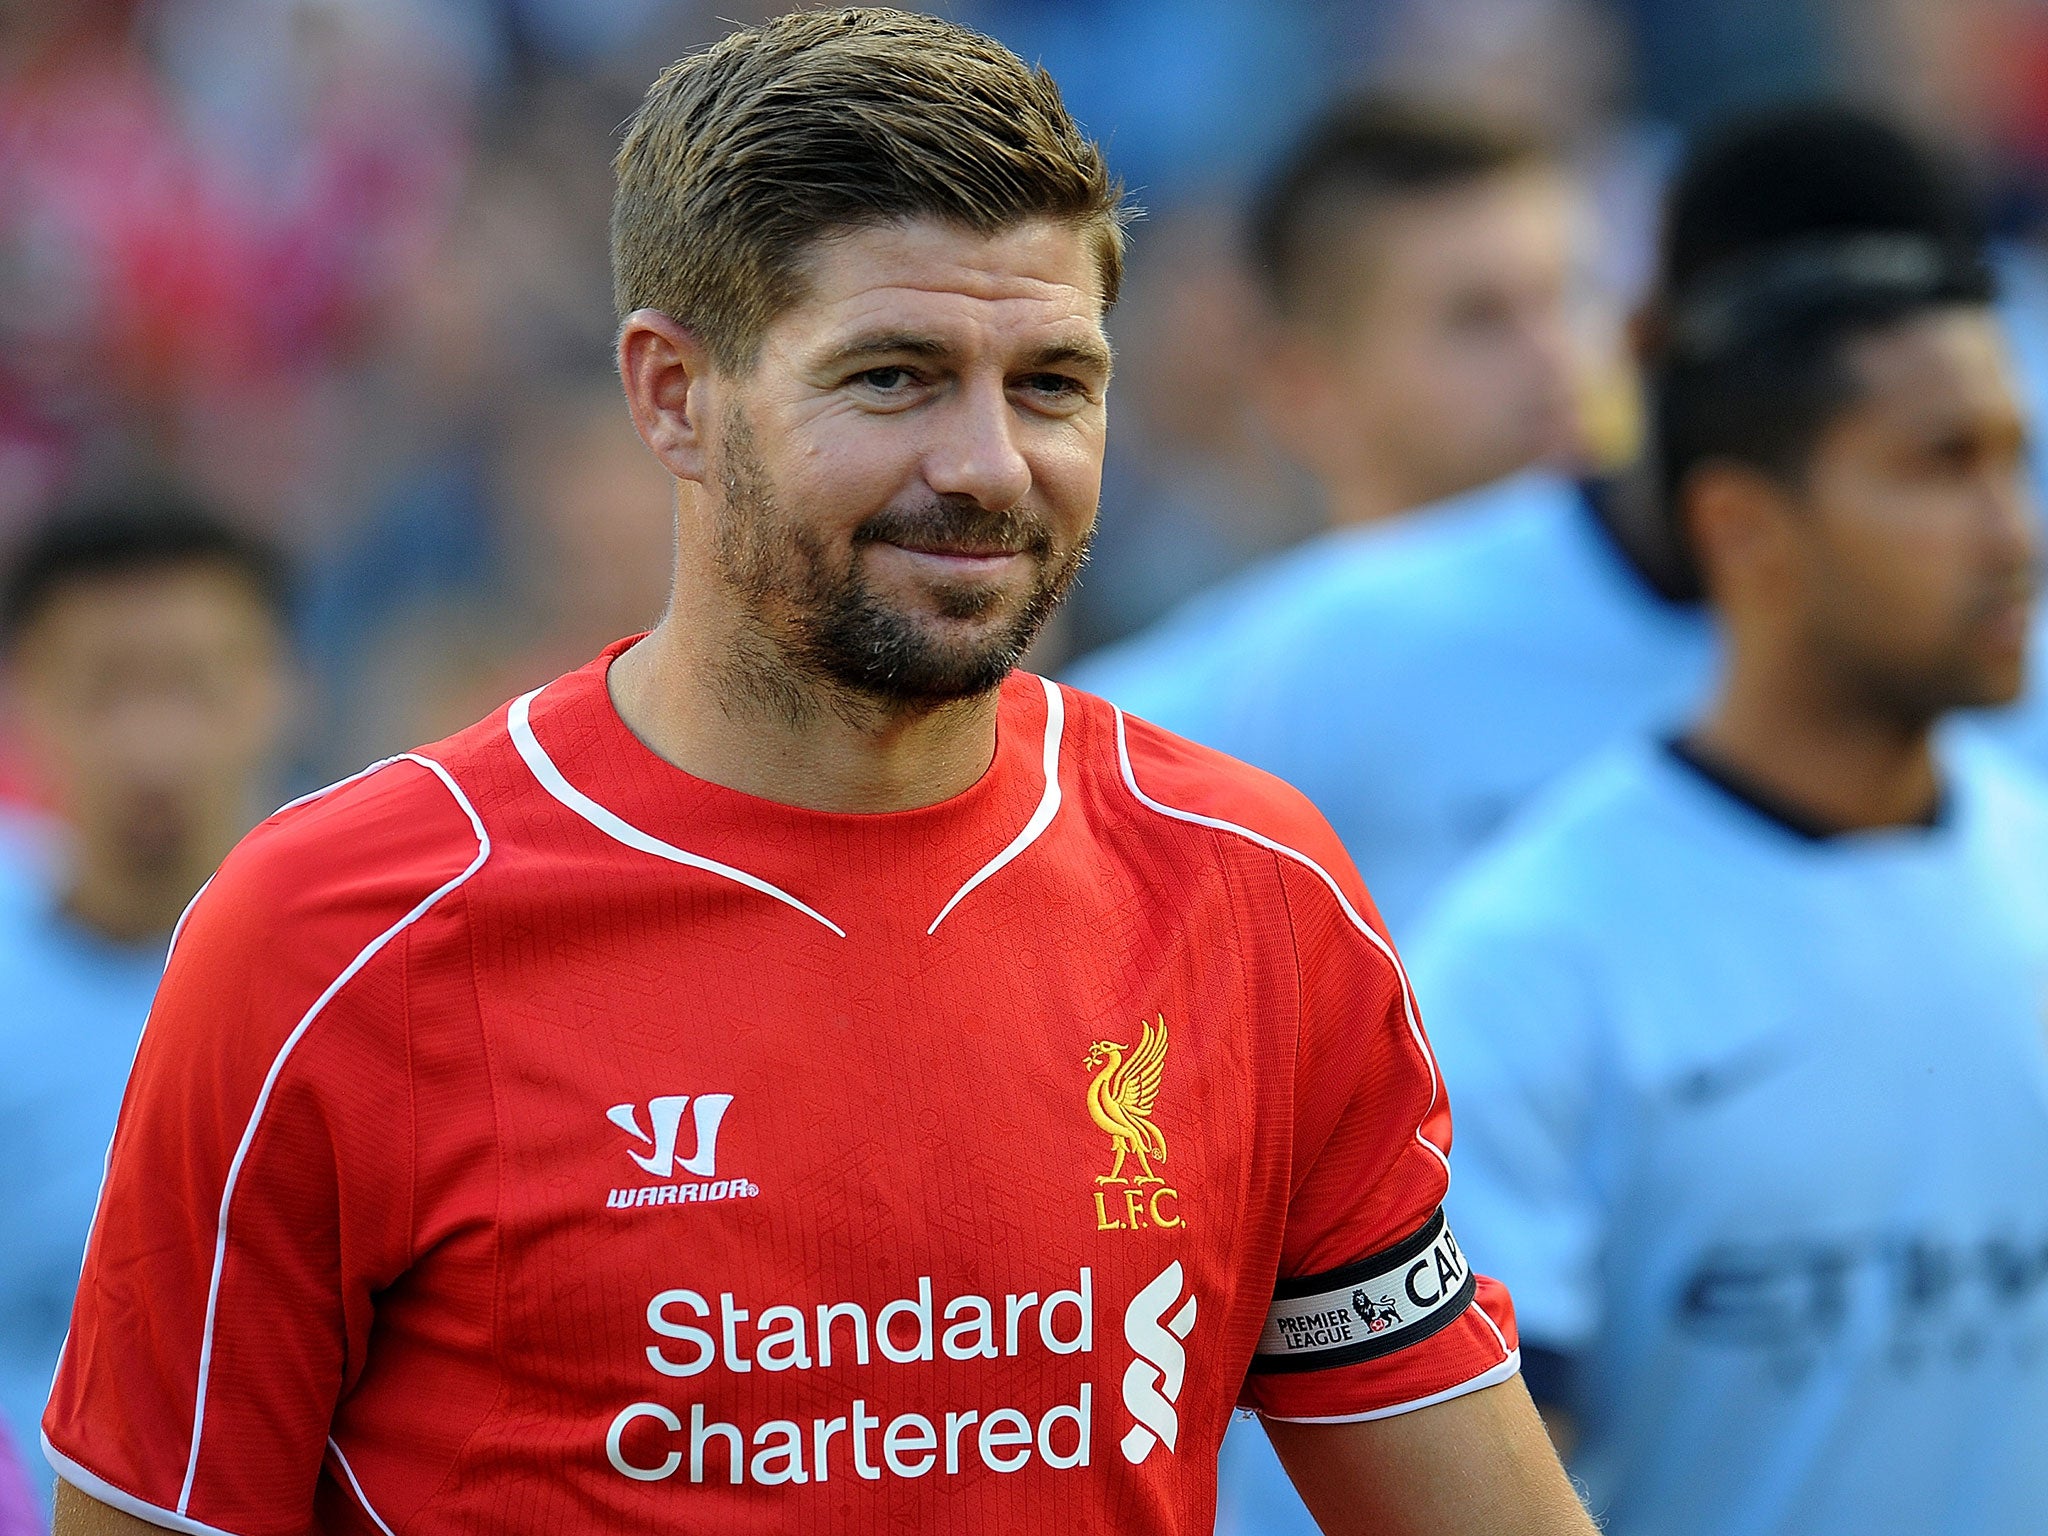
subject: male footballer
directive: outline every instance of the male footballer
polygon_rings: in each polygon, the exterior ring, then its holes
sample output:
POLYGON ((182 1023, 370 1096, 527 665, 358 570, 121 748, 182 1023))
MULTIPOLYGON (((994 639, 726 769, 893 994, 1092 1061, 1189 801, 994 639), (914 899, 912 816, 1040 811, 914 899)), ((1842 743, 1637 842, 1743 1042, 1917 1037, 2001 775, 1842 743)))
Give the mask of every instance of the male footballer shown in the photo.
POLYGON ((613 232, 623 378, 637 428, 679 484, 676 586, 663 622, 470 728, 283 809, 233 854, 182 924, 129 1091, 46 1434, 64 1536, 111 1532, 1206 1531, 1220 1438, 1236 1405, 1262 1413, 1310 1505, 1330 1532, 1589 1532, 1520 1382, 1509 1298, 1471 1270, 1442 1218, 1450 1118, 1413 998, 1352 865, 1307 803, 1280 783, 1013 668, 1078 569, 1096 510, 1111 359, 1101 322, 1120 277, 1119 193, 1045 77, 985 38, 929 18, 863 10, 800 14, 737 33, 659 79, 620 151, 613 232))

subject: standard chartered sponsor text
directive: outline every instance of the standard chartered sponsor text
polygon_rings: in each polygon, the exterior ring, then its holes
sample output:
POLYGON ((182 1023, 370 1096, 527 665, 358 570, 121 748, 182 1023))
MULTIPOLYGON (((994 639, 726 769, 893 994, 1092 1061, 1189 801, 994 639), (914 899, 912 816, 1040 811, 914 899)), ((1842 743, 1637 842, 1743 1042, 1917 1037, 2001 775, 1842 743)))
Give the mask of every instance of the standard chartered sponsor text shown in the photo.
MULTIPOLYGON (((1057 1471, 1090 1465, 1094 1407, 1092 1383, 1080 1381, 1036 1404, 960 1403, 934 1409, 920 1389, 917 1405, 930 1411, 892 1413, 887 1408, 889 1379, 903 1379, 898 1370, 872 1382, 865 1375, 843 1413, 743 1424, 703 1401, 639 1401, 622 1408, 610 1422, 605 1443, 609 1464, 620 1474, 639 1482, 806 1484, 851 1476, 867 1480, 1018 1471, 1035 1461, 1057 1471)), ((727 1291, 714 1296, 680 1287, 655 1294, 645 1320, 657 1341, 644 1349, 647 1363, 659 1376, 681 1381, 733 1373, 930 1367, 939 1361, 974 1362, 1041 1352, 1050 1356, 1091 1355, 1094 1349, 1094 1287, 1092 1270, 1082 1266, 1072 1287, 936 1300, 931 1276, 919 1276, 913 1293, 871 1307, 854 1301, 774 1305, 755 1310, 727 1291)))

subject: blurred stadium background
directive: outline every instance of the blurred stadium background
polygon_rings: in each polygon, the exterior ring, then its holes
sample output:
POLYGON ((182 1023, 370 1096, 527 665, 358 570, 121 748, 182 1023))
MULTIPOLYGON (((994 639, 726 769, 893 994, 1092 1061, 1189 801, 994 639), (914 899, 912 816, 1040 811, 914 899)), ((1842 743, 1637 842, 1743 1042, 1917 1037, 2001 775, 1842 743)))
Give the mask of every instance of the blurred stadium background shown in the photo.
MULTIPOLYGON (((652 619, 665 590, 665 489, 616 401, 604 232, 615 133, 660 65, 771 7, 675 0, 12 0, 0 5, 0 547, 17 539, 67 491, 118 475, 174 478, 285 545, 303 574, 304 691, 287 790, 443 732, 652 619)), ((1322 526, 1314 493, 1254 423, 1244 378, 1260 319, 1237 252, 1246 188, 1311 112, 1338 92, 1385 85, 1533 124, 1568 149, 1595 189, 1583 250, 1584 455, 1620 458, 1633 426, 1616 325, 1645 275, 1659 178, 1688 129, 1738 104, 1818 91, 1882 103, 1959 146, 1978 169, 2012 238, 2035 235, 2048 182, 2048 6, 2020 0, 965 0, 944 10, 1047 64, 1144 209, 1128 296, 1113 318, 1121 361, 1102 533, 1079 596, 1039 659, 1046 668, 1143 625, 1194 589, 1322 526)), ((18 767, 0 776, 19 802, 45 795, 18 767)))

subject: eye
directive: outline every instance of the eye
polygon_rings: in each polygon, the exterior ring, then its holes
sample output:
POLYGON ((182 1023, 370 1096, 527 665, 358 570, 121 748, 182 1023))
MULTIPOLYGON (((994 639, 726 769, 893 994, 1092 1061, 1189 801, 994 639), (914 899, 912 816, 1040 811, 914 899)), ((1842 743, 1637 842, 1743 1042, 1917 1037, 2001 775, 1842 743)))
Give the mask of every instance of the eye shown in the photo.
POLYGON ((1072 377, 1053 373, 1039 373, 1027 376, 1019 381, 1020 387, 1047 402, 1061 404, 1079 404, 1088 398, 1087 388, 1081 381, 1072 377))
POLYGON ((866 370, 854 376, 852 381, 881 393, 898 393, 917 382, 916 377, 909 368, 898 365, 889 365, 866 370))

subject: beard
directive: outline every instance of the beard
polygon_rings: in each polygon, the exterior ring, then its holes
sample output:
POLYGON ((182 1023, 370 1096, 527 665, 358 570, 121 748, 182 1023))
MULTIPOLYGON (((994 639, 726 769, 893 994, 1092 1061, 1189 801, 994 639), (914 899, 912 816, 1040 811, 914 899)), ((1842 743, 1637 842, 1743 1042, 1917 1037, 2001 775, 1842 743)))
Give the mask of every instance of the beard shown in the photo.
POLYGON ((843 558, 778 502, 744 414, 735 409, 725 424, 721 472, 724 505, 714 548, 722 576, 750 622, 732 662, 746 693, 787 713, 804 713, 810 681, 837 693, 888 706, 930 707, 986 694, 1001 684, 1070 589, 1087 556, 1087 539, 1063 551, 1043 518, 1018 508, 993 512, 965 498, 936 496, 922 505, 878 511, 855 528, 843 558), (863 553, 876 545, 1018 550, 1031 562, 1035 577, 1021 599, 998 584, 968 580, 937 587, 929 596, 941 626, 889 602, 862 574, 863 553), (949 637, 944 626, 965 631, 949 637), (1008 617, 992 618, 1007 605, 1008 617))

